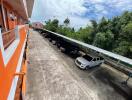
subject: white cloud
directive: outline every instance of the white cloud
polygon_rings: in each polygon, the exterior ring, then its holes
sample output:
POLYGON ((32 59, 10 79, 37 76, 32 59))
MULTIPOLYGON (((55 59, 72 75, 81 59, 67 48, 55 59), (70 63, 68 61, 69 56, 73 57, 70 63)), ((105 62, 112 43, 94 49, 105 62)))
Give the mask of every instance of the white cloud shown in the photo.
POLYGON ((59 19, 60 23, 63 23, 63 20, 68 17, 71 21, 71 26, 74 27, 78 28, 82 26, 86 26, 87 24, 91 24, 90 23, 89 19, 90 20, 92 14, 98 21, 102 16, 108 17, 112 15, 113 17, 116 12, 122 12, 126 10, 131 10, 132 12, 132 0, 35 0, 35 3, 33 13, 31 20, 34 21, 41 21, 41 22, 46 20, 55 18, 59 19), (84 6, 84 4, 88 4, 88 7, 84 6))
MULTIPOLYGON (((62 24, 64 20, 64 19, 68 17, 69 18, 71 22, 70 22, 72 27, 80 28, 78 27, 83 26, 84 26, 88 24, 89 23, 89 19, 88 18, 84 18, 80 17, 81 15, 85 14, 85 13, 87 10, 88 9, 83 6, 84 2, 84 0, 39 0, 39 4, 40 4, 39 7, 42 6, 41 11, 40 8, 38 12, 38 10, 36 12, 36 9, 38 9, 39 8, 36 8, 38 6, 37 4, 34 6, 36 6, 34 10, 33 13, 39 13, 37 14, 33 15, 31 19, 33 20, 31 21, 36 21, 35 18, 35 17, 38 18, 38 16, 44 16, 43 17, 43 19, 40 17, 39 20, 42 20, 40 19, 44 20, 42 21, 55 18, 59 19, 60 23, 62 24), (75 14, 79 15, 77 16, 73 15, 75 14), (38 14, 41 12, 43 14, 38 14)), ((37 2, 38 4, 38 1, 36 0, 36 4, 37 2)))
POLYGON ((68 17, 69 19, 70 17, 71 22, 71 26, 74 27, 79 28, 77 27, 86 25, 86 22, 89 23, 89 19, 84 18, 83 20, 81 17, 78 17, 84 14, 87 10, 83 5, 84 1, 82 0, 46 0, 42 2, 45 3, 45 7, 46 9, 50 9, 50 11, 46 10, 48 11, 45 11, 46 15, 50 15, 48 16, 53 18, 54 17, 60 20, 61 23, 63 23, 63 20, 68 17), (77 16, 74 15, 75 13, 79 15, 79 16, 77 16))

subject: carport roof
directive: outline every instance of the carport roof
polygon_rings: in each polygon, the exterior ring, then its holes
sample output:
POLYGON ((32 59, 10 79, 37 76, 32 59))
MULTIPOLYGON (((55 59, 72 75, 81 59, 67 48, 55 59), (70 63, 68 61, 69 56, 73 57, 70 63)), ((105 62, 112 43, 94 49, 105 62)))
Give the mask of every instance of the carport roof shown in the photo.
POLYGON ((84 47, 89 48, 103 54, 116 59, 124 62, 128 64, 132 65, 132 59, 119 55, 106 50, 96 47, 92 45, 87 44, 83 42, 70 38, 56 33, 54 32, 52 32, 48 30, 44 29, 45 30, 50 32, 51 33, 63 38, 71 42, 75 43, 84 47))

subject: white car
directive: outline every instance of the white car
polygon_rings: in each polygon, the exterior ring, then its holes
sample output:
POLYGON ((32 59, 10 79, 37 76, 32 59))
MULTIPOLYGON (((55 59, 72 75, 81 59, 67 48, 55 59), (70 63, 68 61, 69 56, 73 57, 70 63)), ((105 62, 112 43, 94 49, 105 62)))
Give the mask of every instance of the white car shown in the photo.
POLYGON ((89 68, 100 65, 101 64, 105 61, 104 60, 102 57, 94 57, 89 55, 85 55, 81 57, 77 57, 75 61, 75 63, 79 68, 84 69, 89 68))

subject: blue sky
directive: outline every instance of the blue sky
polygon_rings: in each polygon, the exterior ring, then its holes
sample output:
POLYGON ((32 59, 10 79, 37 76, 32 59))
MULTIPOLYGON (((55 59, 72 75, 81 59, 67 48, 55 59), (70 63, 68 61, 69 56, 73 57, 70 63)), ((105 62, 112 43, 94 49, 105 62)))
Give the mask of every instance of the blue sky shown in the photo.
POLYGON ((38 21, 43 22, 49 19, 53 19, 55 18, 59 19, 60 23, 61 24, 62 24, 64 19, 68 17, 70 20, 70 26, 77 28, 81 27, 85 27, 86 25, 90 25, 90 20, 92 19, 96 19, 94 20, 99 21, 103 16, 107 18, 111 18, 114 16, 116 16, 122 14, 124 11, 129 10, 127 11, 132 11, 132 0, 35 0, 34 6, 32 14, 31 21, 34 22, 38 21))

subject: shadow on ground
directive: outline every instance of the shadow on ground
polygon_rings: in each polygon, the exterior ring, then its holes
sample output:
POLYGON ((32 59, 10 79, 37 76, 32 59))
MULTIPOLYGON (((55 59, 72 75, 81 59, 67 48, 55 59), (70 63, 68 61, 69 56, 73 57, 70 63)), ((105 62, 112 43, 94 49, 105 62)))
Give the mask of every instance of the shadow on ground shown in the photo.
POLYGON ((111 86, 112 88, 113 86, 113 89, 128 100, 132 100, 132 88, 127 85, 123 85, 121 81, 118 79, 114 77, 116 76, 113 75, 105 69, 102 69, 101 67, 100 71, 98 71, 95 73, 94 74, 95 78, 99 80, 105 84, 107 84, 111 86))

